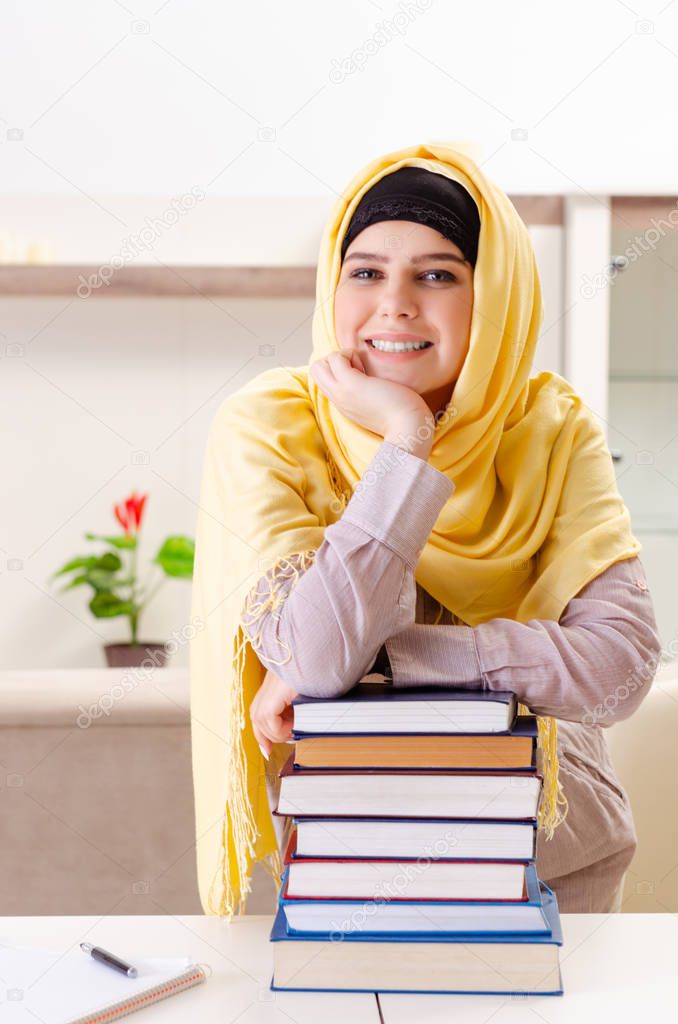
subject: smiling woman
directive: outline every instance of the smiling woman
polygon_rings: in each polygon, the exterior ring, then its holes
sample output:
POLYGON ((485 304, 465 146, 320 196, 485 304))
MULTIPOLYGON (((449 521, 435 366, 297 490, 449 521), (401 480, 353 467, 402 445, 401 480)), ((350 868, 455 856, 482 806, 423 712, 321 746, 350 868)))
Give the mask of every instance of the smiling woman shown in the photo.
MULTIPOLYGON (((364 167, 342 192, 325 225, 319 255, 312 346, 308 367, 274 367, 224 400, 209 432, 199 507, 193 611, 204 622, 191 647, 192 741, 200 896, 206 913, 228 914, 244 909, 253 863, 261 860, 278 882, 282 862, 274 820, 276 770, 289 753, 290 704, 296 694, 332 698, 346 693, 387 649, 393 686, 431 684, 511 691, 538 717, 538 756, 545 787, 538 820, 537 868, 567 911, 610 910, 636 844, 630 807, 609 763, 602 729, 585 717, 633 674, 651 678, 660 650, 649 592, 633 583, 644 576, 627 510, 618 492, 611 456, 598 422, 566 379, 546 371, 530 377, 544 311, 535 257, 528 231, 508 197, 468 156, 451 146, 429 144, 385 154, 364 167)), ((631 715, 647 690, 639 685, 617 711, 619 719, 631 715)))

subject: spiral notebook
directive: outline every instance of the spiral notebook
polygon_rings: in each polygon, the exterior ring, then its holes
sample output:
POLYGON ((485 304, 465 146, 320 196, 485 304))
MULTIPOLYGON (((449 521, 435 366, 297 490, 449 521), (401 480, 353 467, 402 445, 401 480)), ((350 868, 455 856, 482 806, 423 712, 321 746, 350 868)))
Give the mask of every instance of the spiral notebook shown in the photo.
POLYGON ((36 1020, 57 1024, 106 1024, 203 982, 211 972, 209 965, 194 964, 189 956, 169 958, 130 958, 139 973, 136 978, 130 978, 100 963, 76 948, 65 953, 46 949, 0 944, 0 973, 5 991, 2 1012, 2 1024, 35 1024, 36 1020))

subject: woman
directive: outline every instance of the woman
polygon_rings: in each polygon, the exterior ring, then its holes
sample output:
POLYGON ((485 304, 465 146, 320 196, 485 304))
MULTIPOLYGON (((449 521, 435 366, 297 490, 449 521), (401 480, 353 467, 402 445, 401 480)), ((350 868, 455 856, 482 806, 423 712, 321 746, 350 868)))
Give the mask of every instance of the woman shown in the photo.
POLYGON ((276 878, 286 831, 273 819, 279 766, 289 753, 290 703, 297 694, 332 696, 345 692, 370 669, 383 671, 396 686, 426 683, 512 691, 539 717, 539 755, 546 786, 537 839, 537 872, 556 892, 562 912, 618 909, 623 878, 637 844, 631 809, 609 759, 602 729, 633 713, 649 688, 661 651, 649 591, 603 434, 571 385, 556 373, 529 376, 543 313, 538 273, 528 232, 505 194, 463 152, 441 145, 421 145, 377 158, 354 178, 330 215, 320 246, 311 366, 268 370, 224 401, 212 426, 206 453, 197 536, 193 611, 204 623, 191 645, 193 750, 199 889, 206 914, 243 910, 253 862, 261 860, 276 878))

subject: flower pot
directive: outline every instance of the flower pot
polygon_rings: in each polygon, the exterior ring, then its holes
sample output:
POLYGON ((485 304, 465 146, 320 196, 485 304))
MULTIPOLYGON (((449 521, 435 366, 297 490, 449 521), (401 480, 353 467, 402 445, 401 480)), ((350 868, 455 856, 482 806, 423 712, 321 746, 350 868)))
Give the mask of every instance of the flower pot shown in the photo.
POLYGON ((147 661, 151 667, 164 667, 169 657, 166 644, 162 642, 147 642, 141 641, 136 644, 126 643, 118 643, 104 645, 104 649, 108 666, 126 668, 139 667, 147 661))

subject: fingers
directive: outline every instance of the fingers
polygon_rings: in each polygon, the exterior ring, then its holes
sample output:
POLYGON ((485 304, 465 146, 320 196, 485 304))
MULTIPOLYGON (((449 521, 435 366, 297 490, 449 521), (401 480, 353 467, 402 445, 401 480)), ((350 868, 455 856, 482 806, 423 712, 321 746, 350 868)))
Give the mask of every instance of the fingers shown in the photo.
POLYGON ((285 742, 292 738, 293 718, 293 709, 288 705, 280 715, 274 711, 257 710, 253 702, 250 712, 250 716, 255 737, 264 755, 268 759, 274 742, 285 742))
POLYGON ((358 355, 355 350, 349 349, 345 349, 338 352, 332 352, 326 357, 336 376, 348 372, 352 369, 359 369, 358 365, 354 364, 353 357, 358 355))
POLYGON ((261 690, 256 694, 251 703, 249 711, 249 715, 255 738, 266 760, 268 761, 272 746, 270 740, 262 730, 261 723, 260 700, 261 690))
POLYGON ((310 370, 315 379, 319 379, 322 381, 328 381, 333 382, 336 380, 332 365, 329 356, 316 361, 311 364, 310 370))
POLYGON ((354 368, 362 369, 363 367, 360 355, 355 349, 342 349, 344 350, 330 352, 324 357, 311 364, 311 369, 323 368, 332 373, 340 372, 347 369, 354 368))
POLYGON ((293 723, 293 709, 290 702, 298 695, 293 689, 285 684, 269 670, 266 674, 261 686, 251 702, 249 713, 255 737, 264 757, 268 760, 273 743, 286 741, 291 738, 293 723))
POLYGON ((285 742, 292 738, 292 717, 278 716, 262 720, 252 721, 254 736, 266 760, 270 757, 273 742, 285 742))
POLYGON ((357 370, 350 362, 348 356, 344 356, 339 353, 332 353, 328 356, 312 364, 309 372, 313 378, 319 390, 327 400, 337 406, 340 411, 345 412, 346 403, 352 389, 357 370))
POLYGON ((272 746, 271 742, 253 721, 252 724, 255 738, 266 760, 268 760, 271 752, 272 746))
POLYGON ((366 371, 362 361, 362 357, 357 350, 351 350, 350 355, 350 360, 353 367, 358 370, 364 374, 366 371))
POLYGON ((268 713, 259 724, 261 730, 270 741, 277 742, 284 742, 291 737, 292 727, 291 719, 289 717, 273 713, 268 713))

